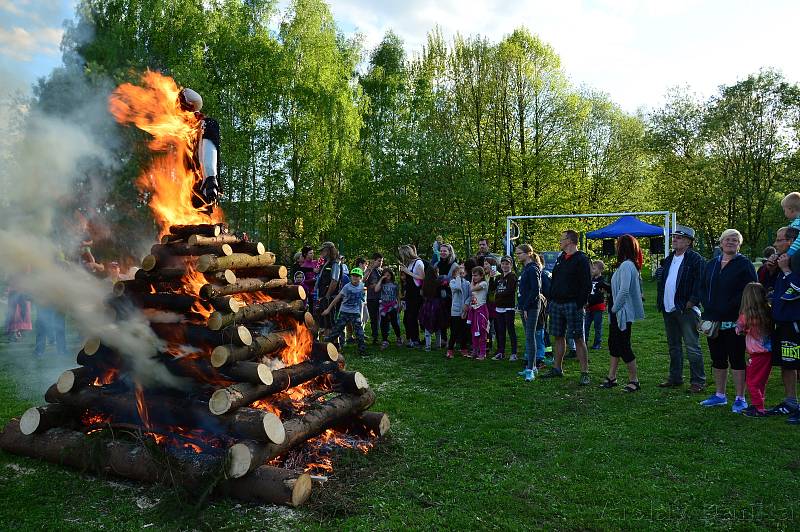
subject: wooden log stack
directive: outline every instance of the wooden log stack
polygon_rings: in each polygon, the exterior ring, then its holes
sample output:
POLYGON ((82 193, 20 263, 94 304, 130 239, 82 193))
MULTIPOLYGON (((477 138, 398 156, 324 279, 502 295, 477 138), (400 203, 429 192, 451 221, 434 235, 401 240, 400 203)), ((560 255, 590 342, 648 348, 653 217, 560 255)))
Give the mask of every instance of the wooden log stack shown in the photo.
POLYGON ((162 362, 161 371, 177 376, 177 387, 167 387, 137 370, 142 365, 128 353, 119 352, 95 339, 89 339, 77 356, 78 367, 65 371, 45 394, 45 405, 29 409, 18 419, 12 419, 0 433, 0 449, 98 473, 106 472, 147 482, 182 482, 187 488, 201 487, 209 471, 224 471, 226 480, 215 485, 217 493, 242 499, 298 506, 307 500, 313 484, 308 473, 272 467, 270 461, 332 428, 378 438, 389 430, 388 416, 366 411, 376 399, 363 374, 345 370, 343 358, 334 345, 311 340, 315 322, 306 308, 303 287, 289 284, 286 267, 275 264, 275 256, 260 243, 244 242, 218 224, 175 226, 150 249, 134 279, 114 284, 108 307, 121 321, 134 312, 142 312, 160 342, 157 360, 162 362), (141 442, 149 438, 158 444, 158 452, 168 454, 177 471, 162 468, 163 458, 141 442), (119 439, 133 431, 142 434, 139 440, 119 439))

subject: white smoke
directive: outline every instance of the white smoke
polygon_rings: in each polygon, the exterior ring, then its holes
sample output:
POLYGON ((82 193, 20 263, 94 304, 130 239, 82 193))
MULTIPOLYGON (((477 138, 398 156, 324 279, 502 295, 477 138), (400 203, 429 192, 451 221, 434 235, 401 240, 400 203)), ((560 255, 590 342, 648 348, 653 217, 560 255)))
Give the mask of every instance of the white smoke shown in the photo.
MULTIPOLYGON (((87 175, 113 175, 115 140, 108 135, 110 119, 107 110, 106 95, 86 91, 85 99, 69 118, 49 116, 37 110, 29 110, 21 122, 13 123, 19 115, 12 112, 0 112, 0 131, 7 132, 9 141, 1 145, 0 194, 0 273, 13 280, 15 287, 31 298, 36 307, 48 307, 65 314, 85 339, 94 336, 129 360, 136 379, 146 385, 179 386, 182 380, 169 374, 161 363, 154 360, 159 342, 142 313, 128 314, 123 321, 117 321, 114 313, 105 303, 110 295, 111 282, 92 276, 81 266, 63 259, 77 249, 80 235, 70 233, 56 221, 65 198, 73 198, 79 181, 87 175)), ((102 188, 95 181, 91 201, 99 201, 102 188)), ((7 104, 12 101, 12 94, 0 94, 0 101, 7 104)))

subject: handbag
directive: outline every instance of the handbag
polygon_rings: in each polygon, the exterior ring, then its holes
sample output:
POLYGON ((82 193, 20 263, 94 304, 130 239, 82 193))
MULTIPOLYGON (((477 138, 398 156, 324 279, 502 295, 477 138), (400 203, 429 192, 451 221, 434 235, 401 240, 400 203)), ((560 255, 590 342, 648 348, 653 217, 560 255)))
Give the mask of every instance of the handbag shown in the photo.
POLYGON ((717 337, 719 333, 721 323, 720 321, 702 320, 698 322, 697 328, 698 332, 702 334, 708 338, 713 339, 717 337))

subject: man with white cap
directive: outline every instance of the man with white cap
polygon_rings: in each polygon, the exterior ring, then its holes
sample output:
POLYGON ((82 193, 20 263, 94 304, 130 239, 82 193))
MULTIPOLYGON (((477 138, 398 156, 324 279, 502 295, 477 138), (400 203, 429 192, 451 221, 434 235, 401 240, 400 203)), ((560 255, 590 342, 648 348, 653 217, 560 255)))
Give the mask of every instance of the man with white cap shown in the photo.
POLYGON ((698 394, 704 390, 706 381, 697 325, 699 318, 701 276, 705 260, 691 248, 696 234, 692 228, 677 224, 672 234, 672 251, 665 260, 664 271, 658 283, 657 308, 663 315, 670 359, 669 376, 658 386, 668 388, 681 386, 683 382, 683 354, 684 346, 690 367, 690 386, 687 391, 698 394))
POLYGON ((199 168, 200 180, 195 187, 195 196, 193 200, 194 206, 199 209, 205 205, 207 210, 211 212, 218 201, 221 190, 218 177, 219 165, 220 131, 219 124, 215 119, 207 117, 200 112, 203 105, 202 97, 195 91, 189 88, 185 88, 180 91, 178 98, 178 105, 183 111, 193 112, 200 123, 197 142, 195 148, 195 163, 199 168))

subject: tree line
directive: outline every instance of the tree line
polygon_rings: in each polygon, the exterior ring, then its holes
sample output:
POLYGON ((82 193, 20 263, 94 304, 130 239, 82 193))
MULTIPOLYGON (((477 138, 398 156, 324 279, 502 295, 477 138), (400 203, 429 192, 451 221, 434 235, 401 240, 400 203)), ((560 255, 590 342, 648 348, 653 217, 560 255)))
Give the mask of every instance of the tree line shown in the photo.
MULTIPOLYGON (((34 105, 55 112, 69 106, 75 92, 62 90, 74 73, 99 90, 109 83, 134 82, 145 68, 158 70, 204 95, 204 112, 221 122, 223 206, 230 225, 253 235, 285 258, 305 243, 333 240, 350 256, 375 251, 393 252, 399 243, 414 243, 423 251, 441 233, 461 254, 475 250, 479 237, 501 240, 507 215, 666 210, 677 211, 679 222, 694 226, 706 244, 728 226, 744 233, 746 250, 759 253, 783 218, 778 201, 797 184, 800 89, 775 70, 764 69, 720 89, 708 100, 699 99, 688 89, 671 90, 663 107, 650 112, 626 113, 607 95, 577 86, 568 79, 555 49, 522 26, 496 43, 480 35, 446 38, 433 27, 422 50, 407 58, 402 40, 390 31, 373 50, 364 50, 358 36, 343 35, 323 0, 294 0, 282 14, 271 0, 80 0, 63 42, 64 64, 36 86, 34 105)), ((113 189, 105 202, 112 223, 128 230, 149 222, 145 201, 133 188, 133 178, 147 161, 140 132, 125 129, 113 189)), ((603 219, 521 223, 521 239, 541 250, 556 248, 557 233, 568 225, 588 230, 604 224, 603 219)))

